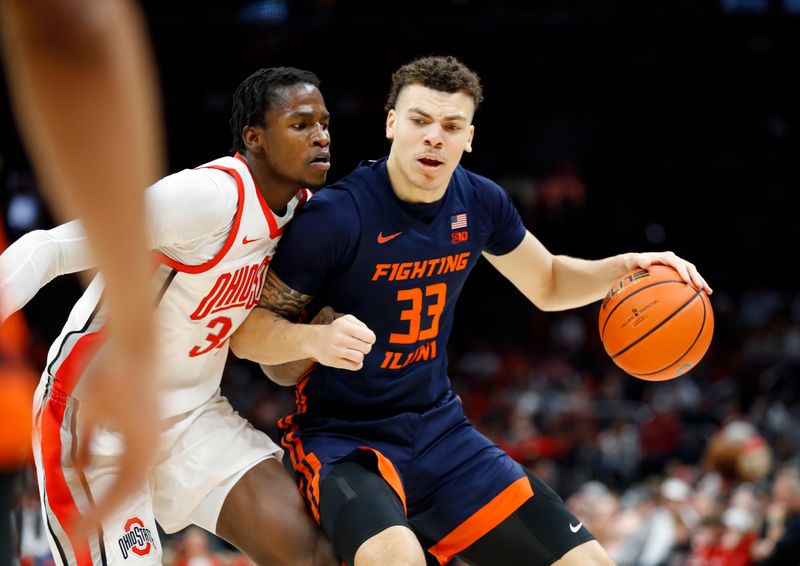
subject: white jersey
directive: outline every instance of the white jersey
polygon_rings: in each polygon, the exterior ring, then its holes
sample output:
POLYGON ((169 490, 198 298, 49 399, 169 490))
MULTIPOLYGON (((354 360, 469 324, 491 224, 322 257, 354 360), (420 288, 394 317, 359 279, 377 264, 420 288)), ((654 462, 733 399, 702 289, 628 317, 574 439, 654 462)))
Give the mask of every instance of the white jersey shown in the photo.
MULTIPOLYGON (((245 162, 239 158, 225 157, 196 168, 167 176, 147 191, 148 218, 159 264, 154 276, 158 287, 156 317, 158 382, 163 416, 168 417, 192 410, 208 400, 219 387, 231 336, 258 302, 269 264, 285 226, 295 212, 312 194, 302 188, 288 205, 283 216, 276 216, 266 204, 245 162)), ((60 335, 49 350, 47 366, 43 376, 48 389, 81 398, 81 375, 101 344, 106 317, 102 302, 102 282, 98 276, 75 305, 60 335)))

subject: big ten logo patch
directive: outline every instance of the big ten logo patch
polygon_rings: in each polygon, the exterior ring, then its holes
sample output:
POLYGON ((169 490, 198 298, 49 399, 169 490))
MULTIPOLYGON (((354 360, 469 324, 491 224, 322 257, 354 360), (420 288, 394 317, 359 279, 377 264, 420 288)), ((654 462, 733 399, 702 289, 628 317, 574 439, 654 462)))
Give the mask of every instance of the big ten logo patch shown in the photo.
POLYGON ((132 555, 142 557, 151 553, 155 547, 156 543, 151 530, 145 526, 142 520, 138 517, 131 517, 124 523, 123 534, 117 541, 120 550, 124 559, 128 559, 132 555))
POLYGON ((464 231, 454 232, 451 233, 451 240, 453 244, 465 242, 469 239, 468 231, 464 231))

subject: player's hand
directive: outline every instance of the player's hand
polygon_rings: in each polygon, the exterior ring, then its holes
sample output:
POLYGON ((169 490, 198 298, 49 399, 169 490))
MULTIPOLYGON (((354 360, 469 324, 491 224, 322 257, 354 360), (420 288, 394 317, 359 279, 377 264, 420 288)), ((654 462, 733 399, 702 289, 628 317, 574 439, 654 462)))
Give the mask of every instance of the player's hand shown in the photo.
POLYGON ((653 264, 663 264, 674 268, 685 282, 691 285, 698 290, 702 290, 710 295, 713 291, 698 271, 694 264, 683 259, 670 251, 664 252, 654 252, 634 253, 626 254, 625 258, 626 266, 625 272, 635 269, 637 267, 647 269, 653 264))
POLYGON ((72 527, 75 534, 85 536, 95 531, 102 521, 130 496, 144 485, 158 446, 160 429, 155 378, 149 352, 142 351, 132 360, 130 355, 110 352, 101 352, 97 359, 80 406, 81 424, 76 462, 80 470, 91 464, 91 439, 99 428, 107 428, 120 434, 124 447, 116 462, 119 472, 109 489, 97 496, 91 511, 78 518, 72 527))
POLYGON ((343 315, 336 313, 329 307, 324 307, 311 323, 325 325, 320 331, 311 347, 311 355, 317 362, 327 366, 341 369, 354 370, 362 369, 364 357, 370 352, 376 338, 374 333, 362 322, 352 315, 343 315))

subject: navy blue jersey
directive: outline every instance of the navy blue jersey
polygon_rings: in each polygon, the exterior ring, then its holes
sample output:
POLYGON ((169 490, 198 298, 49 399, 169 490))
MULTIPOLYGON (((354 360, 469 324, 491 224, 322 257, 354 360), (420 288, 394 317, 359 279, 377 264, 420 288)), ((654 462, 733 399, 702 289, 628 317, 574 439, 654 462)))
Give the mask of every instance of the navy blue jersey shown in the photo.
POLYGON ((424 411, 446 398, 451 386, 447 374, 446 346, 453 322, 455 304, 467 276, 484 250, 500 256, 520 245, 526 230, 506 191, 487 179, 457 166, 442 201, 429 205, 419 205, 420 215, 396 197, 389 182, 385 158, 360 167, 334 185, 319 191, 297 215, 284 235, 270 268, 293 289, 314 296, 318 305, 330 305, 335 311, 354 315, 372 329, 378 338, 361 371, 353 372, 316 365, 303 386, 303 417, 374 418, 409 411, 424 411))

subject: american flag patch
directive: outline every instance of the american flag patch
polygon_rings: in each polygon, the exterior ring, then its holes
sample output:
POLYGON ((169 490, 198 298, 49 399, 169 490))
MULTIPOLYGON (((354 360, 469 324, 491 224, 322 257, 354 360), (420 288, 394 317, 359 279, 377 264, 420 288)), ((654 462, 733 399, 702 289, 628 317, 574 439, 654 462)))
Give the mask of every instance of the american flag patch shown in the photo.
POLYGON ((463 212, 451 216, 451 229, 453 230, 467 228, 467 213, 463 212))

